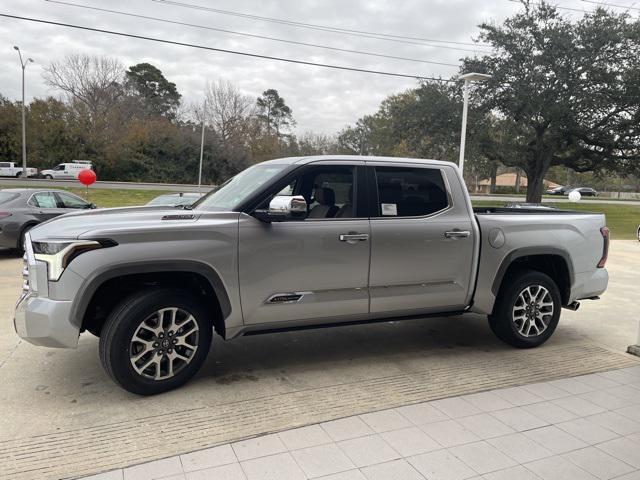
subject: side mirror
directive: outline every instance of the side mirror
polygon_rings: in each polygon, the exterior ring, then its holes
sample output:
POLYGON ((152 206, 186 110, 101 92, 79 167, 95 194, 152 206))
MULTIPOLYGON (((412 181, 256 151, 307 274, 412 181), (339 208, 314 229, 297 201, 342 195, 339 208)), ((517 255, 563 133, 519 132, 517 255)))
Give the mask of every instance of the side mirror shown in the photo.
POLYGON ((302 220, 306 218, 307 214, 307 203, 303 196, 298 195, 294 196, 277 196, 272 199, 267 210, 256 210, 255 213, 257 218, 263 221, 270 222, 274 222, 293 220, 302 220))
POLYGON ((88 207, 90 209, 95 209, 97 208, 96 204, 92 203, 90 203, 88 207))

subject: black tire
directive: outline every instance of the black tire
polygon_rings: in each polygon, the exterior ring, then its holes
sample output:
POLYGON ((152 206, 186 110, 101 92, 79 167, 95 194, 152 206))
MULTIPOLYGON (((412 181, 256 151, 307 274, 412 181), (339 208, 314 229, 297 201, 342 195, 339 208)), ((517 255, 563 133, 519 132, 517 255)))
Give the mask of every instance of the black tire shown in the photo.
MULTIPOLYGON (((489 317, 489 323, 492 330, 499 339, 512 346, 519 348, 530 348, 539 346, 548 340, 556 329, 559 320, 562 303, 559 289, 554 281, 547 275, 539 271, 521 270, 512 273, 505 277, 496 300, 493 313, 489 317), (514 319, 514 309, 516 302, 520 302, 519 297, 526 287, 540 286, 547 290, 551 299, 553 310, 550 315, 541 315, 547 318, 546 328, 539 334, 528 336, 522 334, 518 325, 514 319)), ((529 314, 523 308, 522 314, 529 314)), ((532 310, 533 315, 537 310, 532 310)), ((549 306, 544 309, 548 311, 549 306)))
MULTIPOLYGON (((101 331, 99 346, 99 356, 104 369, 113 380, 127 391, 141 395, 151 395, 161 393, 181 386, 193 377, 201 367, 207 356, 212 340, 212 323, 206 311, 198 300, 182 290, 170 288, 159 288, 138 292, 121 302, 108 317, 101 331), (191 315, 198 327, 195 353, 190 356, 189 362, 183 365, 173 376, 157 380, 143 375, 150 370, 145 370, 141 373, 134 368, 130 356, 134 354, 132 340, 142 323, 162 309, 171 307, 179 309, 191 315)), ((165 353, 157 355, 166 366, 171 362, 166 353, 171 351, 171 346, 165 345, 165 353)), ((157 352, 155 348, 148 357, 143 357, 142 362, 156 358, 157 352)), ((181 355, 189 352, 178 345, 174 348, 177 355, 179 347, 181 355)), ((169 339, 169 331, 165 329, 163 343, 169 339)), ((156 340, 152 340, 154 347, 163 348, 156 340)), ((160 363, 154 369, 154 375, 162 368, 160 363)))
POLYGON ((20 178, 22 176, 22 172, 20 171, 16 173, 16 178, 20 178))
POLYGON ((48 175, 44 175, 44 178, 47 179, 53 179, 53 178, 52 176, 47 174, 48 175))

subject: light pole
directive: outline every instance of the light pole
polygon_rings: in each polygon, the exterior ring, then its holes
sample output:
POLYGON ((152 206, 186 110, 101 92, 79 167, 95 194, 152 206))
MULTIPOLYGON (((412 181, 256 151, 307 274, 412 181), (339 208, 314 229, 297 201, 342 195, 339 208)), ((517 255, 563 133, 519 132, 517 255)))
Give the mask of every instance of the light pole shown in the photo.
POLYGON ((22 70, 22 107, 21 111, 22 117, 22 168, 23 166, 22 177, 27 179, 26 143, 26 127, 25 104, 25 69, 28 63, 34 62, 32 58, 28 58, 24 62, 22 57, 21 52, 18 46, 12 47, 18 52, 22 70))
POLYGON ((464 80, 463 93, 463 107, 462 122, 460 146, 459 168, 462 175, 463 174, 465 153, 466 135, 467 119, 469 95, 469 84, 472 82, 479 82, 491 78, 491 75, 476 73, 468 73, 460 76, 460 80, 464 80))
POLYGON ((203 105, 202 122, 201 140, 200 157, 199 165, 198 184, 198 192, 202 191, 201 190, 202 166, 203 164, 203 157, 204 141, 205 129, 206 107, 206 98, 203 105))

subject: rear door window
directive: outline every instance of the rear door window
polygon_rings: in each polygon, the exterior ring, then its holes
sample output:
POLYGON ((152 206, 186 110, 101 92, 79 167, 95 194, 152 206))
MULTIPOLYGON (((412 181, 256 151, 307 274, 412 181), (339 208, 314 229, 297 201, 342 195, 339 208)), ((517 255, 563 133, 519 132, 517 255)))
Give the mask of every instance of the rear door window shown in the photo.
POLYGON ((57 200, 53 192, 39 192, 34 194, 29 202, 31 205, 41 208, 58 208, 57 200))
POLYGON ((443 210, 449 206, 449 201, 441 169, 435 168, 403 167, 375 167, 378 198, 377 215, 374 208, 374 216, 381 217, 410 217, 430 215, 443 210))

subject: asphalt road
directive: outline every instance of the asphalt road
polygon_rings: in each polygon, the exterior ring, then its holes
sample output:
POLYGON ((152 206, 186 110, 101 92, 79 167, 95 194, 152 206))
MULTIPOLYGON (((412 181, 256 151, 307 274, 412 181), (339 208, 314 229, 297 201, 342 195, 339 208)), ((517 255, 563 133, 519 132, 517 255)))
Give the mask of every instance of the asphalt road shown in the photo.
POLYGON ((608 266, 611 278, 609 289, 599 301, 585 301, 577 312, 564 310, 558 330, 545 346, 530 350, 515 350, 499 342, 490 332, 485 318, 477 315, 426 319, 246 337, 227 342, 215 337, 209 358, 199 375, 184 388, 155 397, 136 397, 115 386, 101 369, 97 356, 98 338, 83 333, 77 350, 38 348, 20 340, 13 331, 12 313, 21 286, 21 260, 6 253, 0 256, 0 425, 0 479, 62 478, 78 476, 193 450, 261 433, 438 398, 634 365, 639 359, 624 353, 628 344, 635 343, 638 329, 637 290, 640 267, 640 243, 636 241, 612 241, 608 266))

